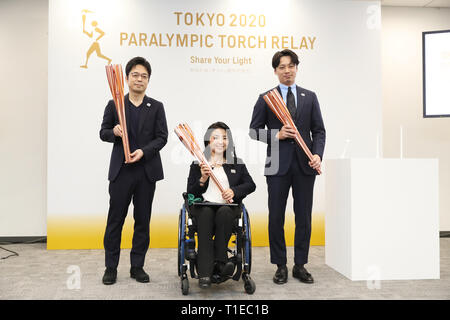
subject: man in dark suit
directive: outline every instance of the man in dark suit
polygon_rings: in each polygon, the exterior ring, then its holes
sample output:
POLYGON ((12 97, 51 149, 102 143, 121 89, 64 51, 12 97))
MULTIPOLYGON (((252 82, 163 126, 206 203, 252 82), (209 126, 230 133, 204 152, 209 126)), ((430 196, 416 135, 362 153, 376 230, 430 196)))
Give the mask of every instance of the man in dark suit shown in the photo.
POLYGON ((314 283, 313 276, 303 267, 308 261, 308 256, 311 232, 311 217, 315 176, 321 165, 325 143, 325 129, 317 97, 315 93, 295 85, 295 80, 299 62, 297 55, 292 51, 287 49, 274 54, 272 61, 272 67, 279 80, 280 84, 276 88, 282 96, 290 112, 296 126, 306 144, 313 154, 313 158, 311 162, 294 140, 295 132, 291 126, 283 126, 263 99, 264 93, 260 95, 254 107, 250 128, 250 134, 251 138, 267 143, 267 157, 265 169, 265 173, 268 189, 269 225, 269 236, 271 263, 276 264, 278 267, 273 279, 275 283, 282 284, 287 282, 288 275, 284 229, 286 202, 291 186, 294 203, 295 222, 294 261, 293 276, 305 283, 314 283))
POLYGON ((129 93, 124 97, 125 111, 131 156, 131 161, 125 163, 122 141, 122 131, 113 100, 110 100, 106 106, 101 126, 100 135, 101 140, 114 143, 111 157, 108 178, 110 182, 109 186, 110 204, 104 238, 105 258, 106 269, 102 280, 104 284, 112 284, 116 281, 120 252, 121 235, 123 226, 131 200, 133 200, 134 210, 133 215, 135 223, 130 256, 131 263, 130 276, 140 282, 149 282, 149 277, 143 268, 146 253, 149 246, 149 228, 152 204, 156 182, 164 178, 161 160, 159 152, 167 142, 168 132, 164 108, 162 103, 145 95, 151 73, 151 67, 148 61, 141 57, 135 57, 127 63, 125 70, 129 93))

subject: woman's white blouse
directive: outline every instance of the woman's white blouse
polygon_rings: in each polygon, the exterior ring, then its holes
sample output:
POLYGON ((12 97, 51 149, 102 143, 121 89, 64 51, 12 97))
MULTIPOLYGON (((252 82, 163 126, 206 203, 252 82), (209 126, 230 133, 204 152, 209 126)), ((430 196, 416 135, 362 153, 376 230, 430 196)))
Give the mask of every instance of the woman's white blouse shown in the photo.
MULTIPOLYGON (((222 197, 222 195, 219 189, 216 185, 212 180, 211 177, 207 189, 205 193, 203 193, 203 197, 205 201, 220 203, 226 203, 226 202, 222 197)), ((222 186, 225 190, 229 188, 229 183, 228 178, 222 166, 218 167, 215 167, 213 170, 214 174, 219 181, 222 186)))

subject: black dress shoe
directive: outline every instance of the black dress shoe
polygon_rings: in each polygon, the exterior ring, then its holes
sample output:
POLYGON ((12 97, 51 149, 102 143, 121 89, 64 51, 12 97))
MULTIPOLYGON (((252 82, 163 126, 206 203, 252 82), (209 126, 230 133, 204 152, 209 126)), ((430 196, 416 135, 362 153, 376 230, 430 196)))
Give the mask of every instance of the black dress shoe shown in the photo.
POLYGON ((114 284, 116 282, 117 274, 117 270, 114 268, 108 268, 108 266, 105 270, 102 280, 103 284, 108 285, 114 284))
POLYGON ((287 282, 288 278, 288 270, 286 265, 285 265, 278 267, 278 268, 273 278, 273 282, 277 284, 283 284, 287 282))
POLYGON ((233 275, 234 270, 235 266, 233 262, 229 261, 225 264, 223 264, 219 267, 220 271, 219 272, 220 276, 225 277, 229 277, 233 275))
POLYGON ((294 265, 293 270, 293 277, 299 279, 301 282, 310 284, 314 283, 314 280, 311 274, 307 272, 307 270, 302 266, 294 265))
POLYGON ((144 283, 148 283, 150 280, 149 275, 144 271, 142 267, 131 267, 130 272, 130 277, 134 279, 138 282, 144 283))
POLYGON ((211 281, 210 277, 203 277, 199 278, 199 287, 203 289, 205 289, 211 286, 211 281))

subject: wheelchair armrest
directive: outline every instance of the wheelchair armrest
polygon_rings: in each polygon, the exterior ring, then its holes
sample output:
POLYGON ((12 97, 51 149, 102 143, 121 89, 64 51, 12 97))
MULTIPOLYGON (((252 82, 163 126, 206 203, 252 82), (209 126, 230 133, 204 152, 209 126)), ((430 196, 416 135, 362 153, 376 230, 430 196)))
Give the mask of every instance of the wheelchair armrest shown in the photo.
POLYGON ((188 194, 187 192, 183 192, 182 195, 182 196, 184 200, 184 206, 185 208, 188 212, 189 214, 190 210, 188 198, 188 194))

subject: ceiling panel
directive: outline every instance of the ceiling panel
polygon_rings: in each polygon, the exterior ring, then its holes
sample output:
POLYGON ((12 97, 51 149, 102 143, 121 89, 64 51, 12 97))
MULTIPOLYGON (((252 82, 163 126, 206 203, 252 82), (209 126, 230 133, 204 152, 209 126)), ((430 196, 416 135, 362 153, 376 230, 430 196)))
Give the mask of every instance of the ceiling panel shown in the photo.
MULTIPOLYGON (((437 7, 450 8, 450 0, 381 0, 381 5, 384 6, 402 6, 423 7, 437 7)), ((356 0, 359 1, 363 1, 361 0, 356 0)))

